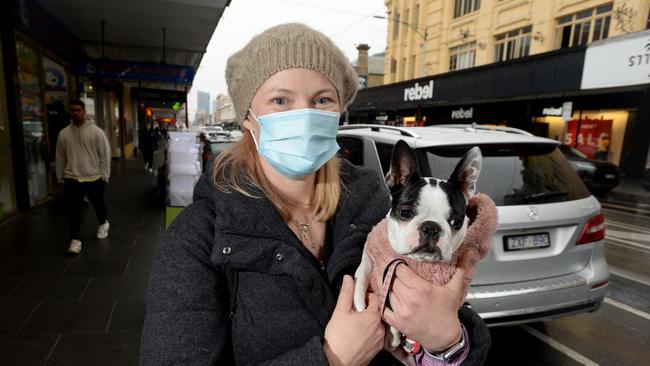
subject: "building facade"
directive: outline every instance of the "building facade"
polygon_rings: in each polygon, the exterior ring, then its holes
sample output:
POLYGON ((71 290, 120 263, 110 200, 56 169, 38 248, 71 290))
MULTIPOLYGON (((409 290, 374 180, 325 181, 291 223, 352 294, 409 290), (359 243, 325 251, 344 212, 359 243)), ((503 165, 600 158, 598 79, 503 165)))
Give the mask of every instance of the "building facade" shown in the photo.
POLYGON ((217 124, 228 124, 236 122, 236 115, 235 111, 234 106, 231 99, 228 95, 220 93, 217 96, 215 105, 216 103, 214 114, 214 122, 217 124))
POLYGON ((202 125, 210 124, 210 95, 208 92, 198 91, 197 94, 197 110, 195 118, 195 123, 202 125))
POLYGON ((650 29, 593 42, 587 46, 582 45, 496 63, 360 90, 349 110, 349 123, 368 123, 404 126, 424 126, 437 124, 472 123, 516 127, 540 136, 558 140, 575 147, 591 158, 599 157, 618 165, 627 177, 640 177, 650 166, 650 29))
POLYGON ((610 37, 644 30, 650 21, 650 1, 646 0, 386 0, 388 27, 384 82, 386 84, 478 66, 501 62, 560 49, 578 46, 610 37))
POLYGON ((385 52, 371 55, 368 52, 370 48, 367 44, 360 44, 357 46, 358 54, 357 60, 354 63, 358 78, 358 83, 359 89, 382 85, 384 80, 384 66, 385 52))

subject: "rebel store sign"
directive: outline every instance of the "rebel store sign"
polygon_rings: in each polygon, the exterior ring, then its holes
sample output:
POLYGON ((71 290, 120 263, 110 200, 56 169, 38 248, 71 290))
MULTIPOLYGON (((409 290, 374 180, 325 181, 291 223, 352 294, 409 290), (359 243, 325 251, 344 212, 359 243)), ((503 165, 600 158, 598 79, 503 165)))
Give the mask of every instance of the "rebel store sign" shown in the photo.
POLYGON ((433 91, 434 81, 430 79, 429 83, 421 86, 417 81, 414 86, 403 89, 404 101, 416 101, 432 99, 433 97, 433 91))

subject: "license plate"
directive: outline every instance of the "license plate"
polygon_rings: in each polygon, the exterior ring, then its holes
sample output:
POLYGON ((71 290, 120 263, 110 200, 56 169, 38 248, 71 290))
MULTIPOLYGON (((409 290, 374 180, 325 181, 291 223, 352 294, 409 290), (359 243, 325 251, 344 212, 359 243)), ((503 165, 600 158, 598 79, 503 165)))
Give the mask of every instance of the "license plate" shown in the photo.
POLYGON ((615 177, 615 175, 613 174, 607 174, 606 173, 605 178, 610 179, 614 179, 615 177))
POLYGON ((513 251, 522 250, 543 248, 550 247, 550 237, 549 233, 535 233, 537 234, 532 234, 512 236, 508 236, 504 237, 504 245, 506 251, 513 251))

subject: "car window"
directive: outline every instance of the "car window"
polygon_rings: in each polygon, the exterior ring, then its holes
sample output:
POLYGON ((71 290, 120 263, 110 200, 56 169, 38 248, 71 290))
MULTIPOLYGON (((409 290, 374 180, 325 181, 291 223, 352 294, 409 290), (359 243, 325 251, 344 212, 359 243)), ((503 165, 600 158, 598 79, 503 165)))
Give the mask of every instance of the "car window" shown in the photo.
POLYGON ((577 157, 585 159, 589 159, 589 157, 581 151, 577 149, 567 145, 560 145, 559 148, 565 155, 577 157))
MULTIPOLYGON (((514 205, 536 204, 567 201, 585 198, 591 195, 579 177, 559 150, 554 144, 521 144, 519 145, 490 145, 480 146, 483 154, 483 165, 477 184, 477 191, 489 195, 500 206, 514 205)), ((422 175, 447 179, 453 170, 458 161, 471 146, 456 146, 452 147, 434 147, 417 150, 422 175)))
POLYGON ((359 138, 344 136, 338 136, 337 141, 340 147, 339 155, 343 158, 349 160, 352 164, 357 165, 364 166, 363 145, 363 141, 359 138))
POLYGON ((393 146, 395 146, 391 144, 375 142, 375 143, 383 173, 384 177, 387 174, 390 168, 390 163, 392 154, 393 146))

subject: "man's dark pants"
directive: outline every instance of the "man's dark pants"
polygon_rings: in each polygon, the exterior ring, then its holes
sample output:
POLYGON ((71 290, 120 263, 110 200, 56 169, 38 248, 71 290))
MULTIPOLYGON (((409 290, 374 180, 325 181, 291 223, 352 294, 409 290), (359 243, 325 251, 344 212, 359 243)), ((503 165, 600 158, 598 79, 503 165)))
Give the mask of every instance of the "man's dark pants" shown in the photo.
POLYGON ((104 190, 106 183, 102 178, 95 181, 87 182, 80 182, 76 180, 66 178, 64 181, 64 188, 68 220, 71 239, 81 240, 81 215, 84 204, 82 196, 86 195, 94 207, 95 212, 100 225, 104 223, 107 218, 105 201, 104 200, 104 190))

